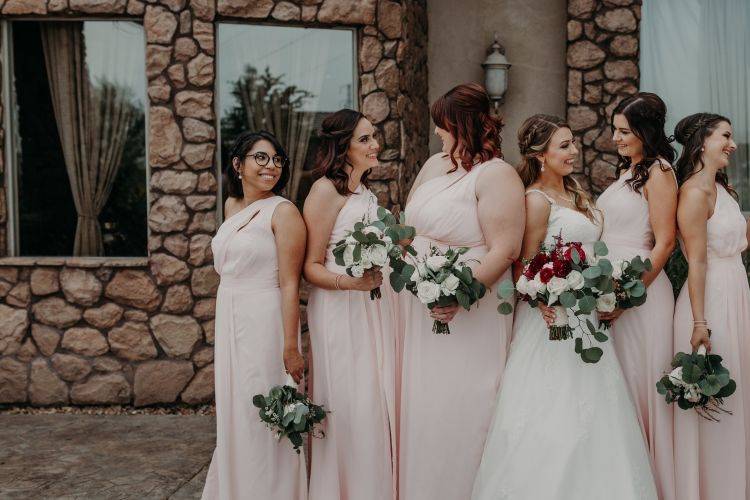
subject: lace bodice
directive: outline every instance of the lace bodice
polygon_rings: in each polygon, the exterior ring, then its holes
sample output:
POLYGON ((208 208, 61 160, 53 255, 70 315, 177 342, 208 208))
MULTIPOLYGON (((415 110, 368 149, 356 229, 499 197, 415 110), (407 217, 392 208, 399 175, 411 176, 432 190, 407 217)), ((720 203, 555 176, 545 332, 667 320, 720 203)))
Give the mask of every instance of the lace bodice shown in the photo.
POLYGON ((584 214, 572 209, 558 204, 554 200, 541 190, 531 189, 526 192, 527 196, 530 193, 537 193, 543 196, 550 204, 550 212, 547 230, 544 241, 545 245, 554 245, 556 236, 562 236, 564 242, 580 242, 584 244, 592 244, 600 239, 602 228, 601 221, 593 221, 584 214))

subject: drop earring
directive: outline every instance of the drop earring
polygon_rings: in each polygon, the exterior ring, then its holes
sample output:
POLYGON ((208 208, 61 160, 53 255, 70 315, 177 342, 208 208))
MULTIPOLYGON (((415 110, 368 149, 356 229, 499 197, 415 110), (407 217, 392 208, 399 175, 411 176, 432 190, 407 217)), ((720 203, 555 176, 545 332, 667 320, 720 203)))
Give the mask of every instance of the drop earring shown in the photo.
POLYGON ((543 159, 542 158, 540 171, 543 172, 545 171, 544 163, 545 163, 543 159))

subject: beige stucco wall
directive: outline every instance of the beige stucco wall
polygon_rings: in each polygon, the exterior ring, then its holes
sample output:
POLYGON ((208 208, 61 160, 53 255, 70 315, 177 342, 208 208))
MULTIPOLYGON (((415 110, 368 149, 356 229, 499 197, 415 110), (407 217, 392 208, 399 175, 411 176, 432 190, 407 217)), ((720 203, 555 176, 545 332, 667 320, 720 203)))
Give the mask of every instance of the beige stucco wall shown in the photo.
MULTIPOLYGON (((518 151, 515 138, 517 130, 525 118, 539 112, 564 116, 566 103, 566 0, 444 0, 428 0, 428 74, 430 102, 457 84, 469 81, 484 83, 484 74, 481 65, 496 31, 502 44, 506 49, 506 56, 512 65, 509 78, 509 88, 501 111, 506 123, 503 135, 504 155, 512 164, 518 160, 518 151)), ((440 150, 439 140, 431 133, 430 146, 431 154, 440 150)))

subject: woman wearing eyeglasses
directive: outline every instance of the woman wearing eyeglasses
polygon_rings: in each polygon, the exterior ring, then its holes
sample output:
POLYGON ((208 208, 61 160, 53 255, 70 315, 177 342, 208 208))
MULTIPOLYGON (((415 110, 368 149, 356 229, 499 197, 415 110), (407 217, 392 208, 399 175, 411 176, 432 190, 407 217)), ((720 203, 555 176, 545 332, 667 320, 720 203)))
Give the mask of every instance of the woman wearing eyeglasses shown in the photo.
POLYGON ((271 133, 244 133, 237 138, 230 155, 231 165, 226 171, 229 196, 225 205, 225 219, 212 242, 215 269, 221 275, 216 304, 215 343, 215 393, 217 421, 217 443, 203 493, 203 499, 236 499, 303 500, 307 499, 304 455, 297 455, 289 443, 279 442, 260 420, 251 402, 253 395, 267 392, 271 386, 283 384, 288 373, 299 383, 304 371, 304 361, 299 351, 299 283, 306 242, 306 229, 298 208, 279 195, 289 178, 288 159, 281 145, 271 133))
POLYGON ((362 277, 347 276, 343 267, 336 264, 332 251, 336 242, 343 239, 356 222, 366 217, 376 220, 378 201, 367 185, 367 173, 378 164, 379 147, 374 126, 359 112, 344 108, 325 118, 321 126, 321 142, 316 163, 321 177, 313 185, 303 210, 308 230, 308 247, 304 270, 305 276, 312 286, 307 311, 313 362, 313 392, 316 402, 331 411, 325 422, 326 438, 311 443, 311 473, 309 495, 310 500, 390 500, 395 498, 395 335, 393 325, 391 295, 384 284, 382 298, 371 301, 369 292, 383 283, 382 271, 367 270, 362 277))

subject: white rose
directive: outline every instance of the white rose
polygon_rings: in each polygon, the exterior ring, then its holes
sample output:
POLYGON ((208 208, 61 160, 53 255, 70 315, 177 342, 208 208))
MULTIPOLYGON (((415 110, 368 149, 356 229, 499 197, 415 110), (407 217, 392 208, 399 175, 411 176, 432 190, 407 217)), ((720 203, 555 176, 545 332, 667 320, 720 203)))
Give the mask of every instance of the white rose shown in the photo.
POLYGON ((356 239, 352 236, 351 235, 346 237, 345 242, 348 245, 355 245, 358 243, 356 239))
POLYGON ((555 319, 552 326, 561 327, 568 325, 568 313, 566 308, 558 305, 553 307, 555 315, 555 319))
POLYGON ((410 280, 416 283, 420 283, 422 281, 422 277, 419 272, 418 269, 415 268, 414 272, 412 274, 410 280))
POLYGON ((366 226, 366 227, 362 229, 363 234, 374 234, 380 238, 381 238, 383 234, 381 230, 378 228, 374 226, 366 226))
POLYGON ((540 282, 535 279, 533 280, 527 280, 525 287, 525 293, 531 297, 531 298, 535 298, 540 292, 539 286, 540 282))
POLYGON ((423 278, 427 276, 427 266, 423 263, 418 263, 416 267, 417 270, 420 276, 423 278))
POLYGON ((529 280, 523 275, 521 275, 515 286, 516 289, 518 293, 523 294, 528 294, 528 286, 529 280))
POLYGON ((558 296, 567 290, 569 286, 567 280, 564 278, 552 277, 547 284, 547 289, 550 293, 558 296))
POLYGON ((614 311, 616 307, 616 297, 614 293, 608 293, 598 297, 596 301, 596 305, 597 311, 606 313, 614 311))
POLYGON ((393 242, 391 237, 386 235, 386 236, 383 237, 382 240, 386 245, 386 247, 387 251, 391 251, 389 250, 394 247, 393 242))
POLYGON ((576 290, 580 290, 584 285, 584 279, 582 275, 579 271, 573 270, 568 274, 567 278, 568 285, 571 289, 576 290))
POLYGON ((612 279, 619 280, 622 276, 623 272, 627 265, 623 260, 619 260, 612 263, 613 270, 612 271, 612 279))
POLYGON ((371 260, 370 254, 368 249, 363 249, 361 253, 361 257, 360 261, 361 265, 364 269, 370 269, 373 265, 372 261, 371 260))
POLYGON ((533 280, 532 280, 534 283, 537 289, 537 293, 542 294, 546 292, 547 290, 547 285, 541 281, 540 274, 537 274, 533 280))
POLYGON ((441 284, 441 291, 443 295, 454 295, 457 288, 460 282, 459 278, 452 274, 446 278, 441 284))
POLYGON ((347 245, 344 252, 343 257, 345 266, 351 266, 354 262, 354 246, 352 245, 347 245))
POLYGON ((429 269, 436 272, 440 269, 447 264, 448 260, 444 256, 440 255, 434 255, 436 256, 431 256, 426 259, 426 264, 429 269))
POLYGON ((670 371, 669 377, 670 381, 675 385, 683 387, 687 385, 683 380, 683 370, 682 366, 675 368, 671 373, 670 371))
POLYGON ((369 258, 374 265, 380 267, 384 267, 388 260, 388 253, 386 247, 382 245, 375 245, 369 248, 369 258))
POLYGON ((293 402, 295 403, 290 403, 284 406, 284 415, 295 412, 297 407, 301 405, 301 403, 299 402, 293 402))
POLYGON ((350 270, 353 277, 361 278, 364 274, 364 269, 365 269, 362 265, 358 264, 351 267, 350 270))
POLYGON ((696 384, 691 384, 686 386, 685 398, 689 401, 695 403, 699 402, 701 398, 701 392, 699 386, 696 384))
POLYGON ((429 304, 436 301, 440 296, 440 285, 430 281, 423 281, 417 284, 417 295, 420 301, 424 304, 429 304))

